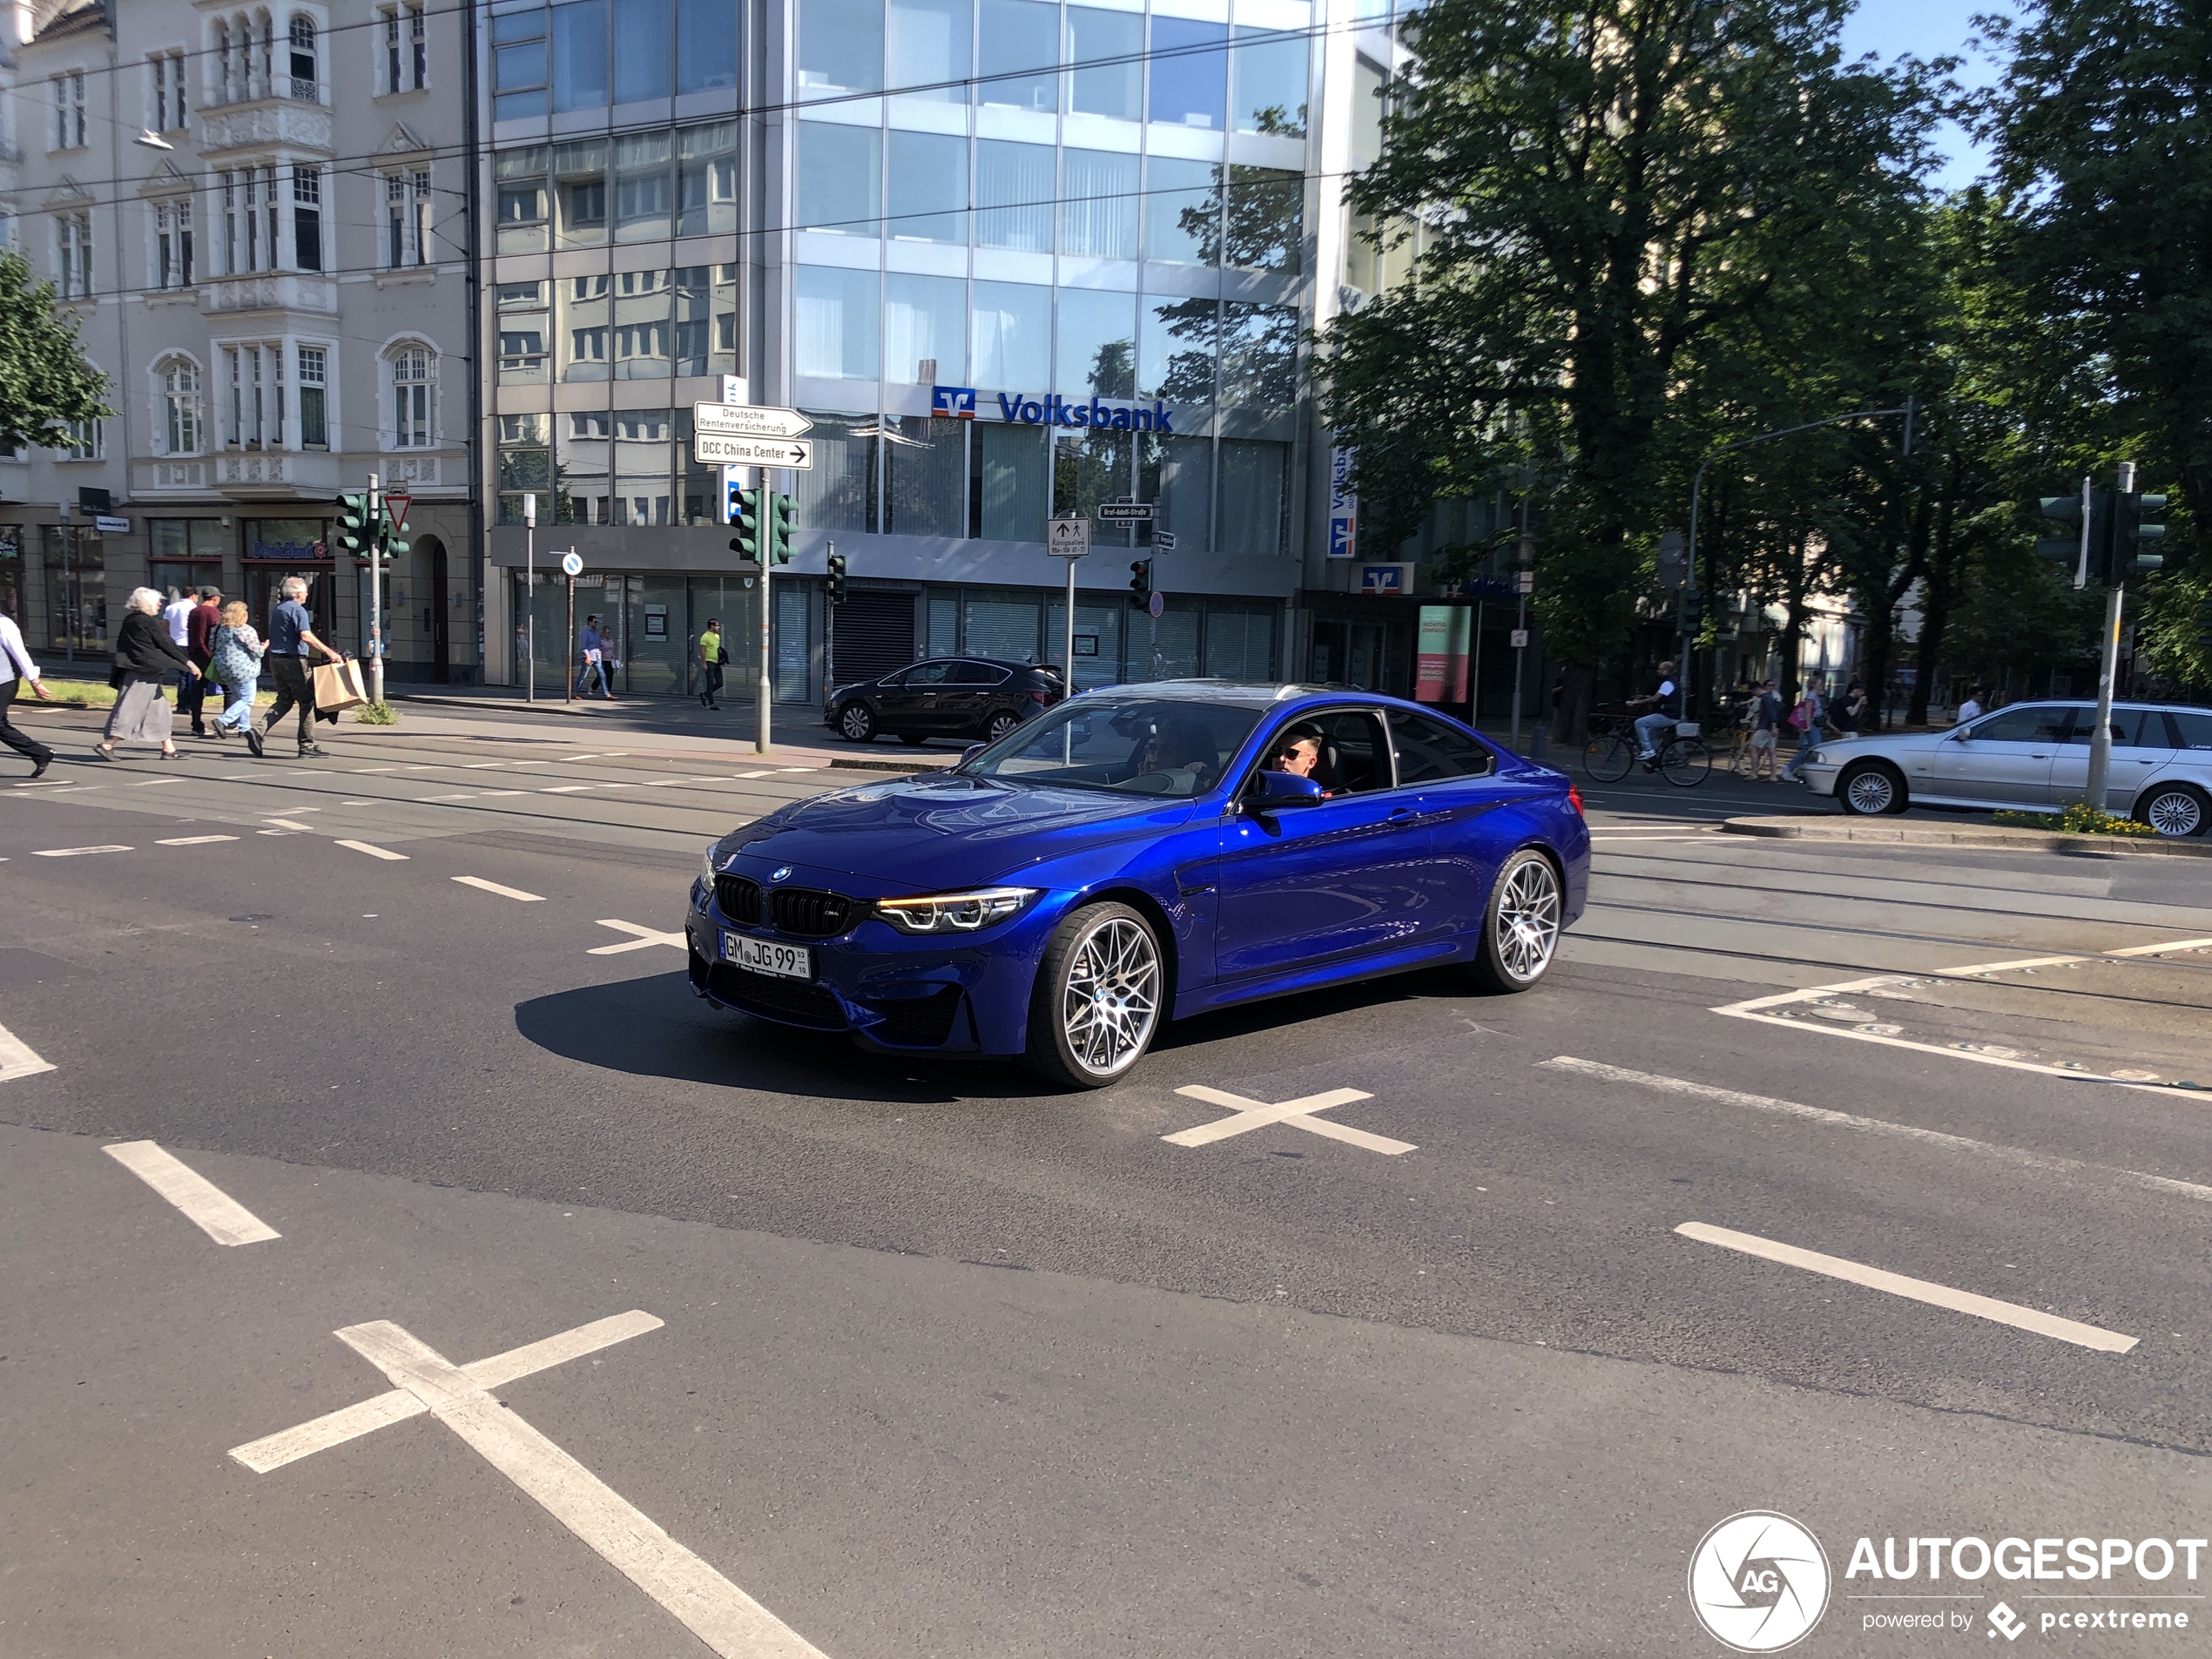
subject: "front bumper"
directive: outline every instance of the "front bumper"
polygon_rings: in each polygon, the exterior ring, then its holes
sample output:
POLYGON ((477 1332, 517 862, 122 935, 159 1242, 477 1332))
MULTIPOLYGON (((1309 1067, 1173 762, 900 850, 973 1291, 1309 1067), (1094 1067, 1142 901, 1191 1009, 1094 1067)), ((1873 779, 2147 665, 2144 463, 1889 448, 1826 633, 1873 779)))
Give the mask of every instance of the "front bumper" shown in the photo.
POLYGON ((1799 771, 1813 795, 1831 798, 1835 794, 1836 781, 1842 769, 1840 762, 1824 759, 1818 760, 1809 760, 1799 771))

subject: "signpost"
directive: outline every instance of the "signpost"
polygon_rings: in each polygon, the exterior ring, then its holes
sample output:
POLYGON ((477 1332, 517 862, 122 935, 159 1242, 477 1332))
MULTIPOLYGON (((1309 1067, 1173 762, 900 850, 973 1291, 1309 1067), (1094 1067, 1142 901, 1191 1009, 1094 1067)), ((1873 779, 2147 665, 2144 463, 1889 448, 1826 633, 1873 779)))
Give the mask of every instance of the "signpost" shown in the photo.
POLYGON ((574 600, 576 578, 583 572, 583 562, 573 546, 562 558, 561 564, 567 587, 567 662, 565 701, 573 701, 575 694, 575 667, 577 655, 574 600))
POLYGON ((526 702, 535 703, 535 582, 534 544, 537 496, 533 492, 522 496, 526 533, 526 611, 525 640, 526 671, 526 702))
POLYGON ((1066 561, 1064 650, 1063 661, 1067 673, 1066 692, 1071 696, 1075 691, 1074 649, 1076 622, 1076 562, 1090 552, 1090 521, 1078 516, 1070 516, 1051 519, 1048 523, 1047 552, 1066 561))
POLYGON ((1171 552, 1176 545, 1176 536, 1170 533, 1161 531, 1154 533, 1151 544, 1155 553, 1163 553, 1171 552))
POLYGON ((814 448, 812 440, 736 435, 695 431, 692 440, 692 453, 695 465, 752 466, 803 470, 813 469, 814 448))
POLYGON ((814 422, 798 410, 778 407, 759 407, 701 402, 694 404, 694 433, 772 439, 796 439, 811 430, 814 422))
POLYGON ((1099 523, 1111 524, 1150 524, 1155 521, 1155 503, 1128 501, 1100 502, 1096 510, 1096 516, 1099 523))

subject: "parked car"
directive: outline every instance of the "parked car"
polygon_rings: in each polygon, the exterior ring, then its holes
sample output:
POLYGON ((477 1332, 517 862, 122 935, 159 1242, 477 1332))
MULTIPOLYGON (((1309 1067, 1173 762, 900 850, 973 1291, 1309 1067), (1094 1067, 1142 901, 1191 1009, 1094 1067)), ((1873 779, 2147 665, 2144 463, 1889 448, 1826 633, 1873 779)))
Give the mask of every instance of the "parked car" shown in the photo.
POLYGON ((924 660, 873 680, 834 689, 826 705, 826 723, 852 742, 871 742, 879 735, 896 735, 912 745, 936 738, 961 738, 993 741, 1063 698, 1065 679, 1057 667, 973 658, 946 658, 924 660))
MULTIPOLYGON (((1835 797, 1848 813, 1902 813, 1910 804, 2049 812, 2086 799, 2095 707, 2092 703, 2017 704, 1939 733, 1864 736, 1823 741, 1802 770, 1815 794, 1835 797)), ((2105 810, 2137 819, 2164 836, 2202 836, 2212 821, 2212 709, 2127 704, 2114 705, 2105 810)))
POLYGON ((1112 1083, 1147 1050, 1163 1022, 1261 998, 1420 968, 1457 963, 1480 988, 1516 993, 1539 982, 1585 902, 1591 846, 1578 794, 1564 773, 1531 764, 1420 705, 1355 691, 1191 680, 1090 691, 1011 731, 948 772, 868 783, 792 803, 716 841, 691 890, 685 920, 691 987, 715 1004, 794 1026, 847 1034, 876 1050, 1024 1056, 1049 1081, 1088 1089, 1112 1083), (1286 770, 1268 767, 1294 726, 1309 729, 1286 770))

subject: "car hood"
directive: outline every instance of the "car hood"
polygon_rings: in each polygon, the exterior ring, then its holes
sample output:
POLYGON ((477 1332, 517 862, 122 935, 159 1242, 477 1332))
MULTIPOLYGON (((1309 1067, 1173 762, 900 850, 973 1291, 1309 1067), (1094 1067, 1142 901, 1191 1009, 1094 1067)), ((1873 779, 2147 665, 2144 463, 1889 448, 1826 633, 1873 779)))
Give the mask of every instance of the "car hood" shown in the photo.
POLYGON ((939 891, 1015 877, 1035 865, 1120 840, 1142 841, 1174 828, 1189 819, 1196 805, 1188 799, 1168 800, 959 776, 913 778, 865 785, 796 802, 724 839, 718 850, 849 874, 914 891, 939 891))
POLYGON ((1824 739, 1818 746, 1824 752, 1851 750, 1898 753, 1935 750, 1946 742, 1950 728, 1944 731, 1904 734, 1865 733, 1824 739))

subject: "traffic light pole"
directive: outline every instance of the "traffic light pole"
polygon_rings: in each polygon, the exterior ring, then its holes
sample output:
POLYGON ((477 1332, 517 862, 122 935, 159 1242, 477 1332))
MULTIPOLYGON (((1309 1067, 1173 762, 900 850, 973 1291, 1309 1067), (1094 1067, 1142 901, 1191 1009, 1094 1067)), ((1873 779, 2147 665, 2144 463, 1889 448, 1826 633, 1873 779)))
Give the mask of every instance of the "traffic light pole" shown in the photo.
POLYGON ((373 473, 368 477, 368 522, 370 532, 371 597, 368 637, 371 657, 368 693, 371 703, 381 705, 385 702, 381 624, 383 617, 381 569, 383 547, 381 494, 380 475, 373 473))
POLYGON ((536 495, 532 493, 523 496, 526 535, 526 618, 525 638, 526 663, 526 702, 535 704, 535 578, 534 546, 536 495))
MULTIPOLYGON (((2087 793, 2087 804, 2100 812, 2106 810, 2111 758, 2111 719, 2115 691, 2117 656, 2125 590, 2121 581, 2115 579, 2107 583, 2104 635, 2101 655, 2096 722, 2092 738, 2087 793)), ((2117 490, 2121 496, 2134 492, 2136 468, 2133 462, 2122 462, 2119 467, 2117 490)), ((2107 524, 2107 533, 2114 537, 2114 548, 2108 555, 2108 575, 2116 578, 2122 574, 2121 551, 2117 548, 2117 522, 2107 524)), ((2124 551, 2132 564, 2133 545, 2124 551)))
POLYGON ((756 693, 756 752, 761 755, 770 754, 772 747, 771 583, 769 576, 774 562, 765 521, 768 511, 767 468, 756 469, 764 518, 759 550, 760 607, 759 627, 759 659, 756 693))

